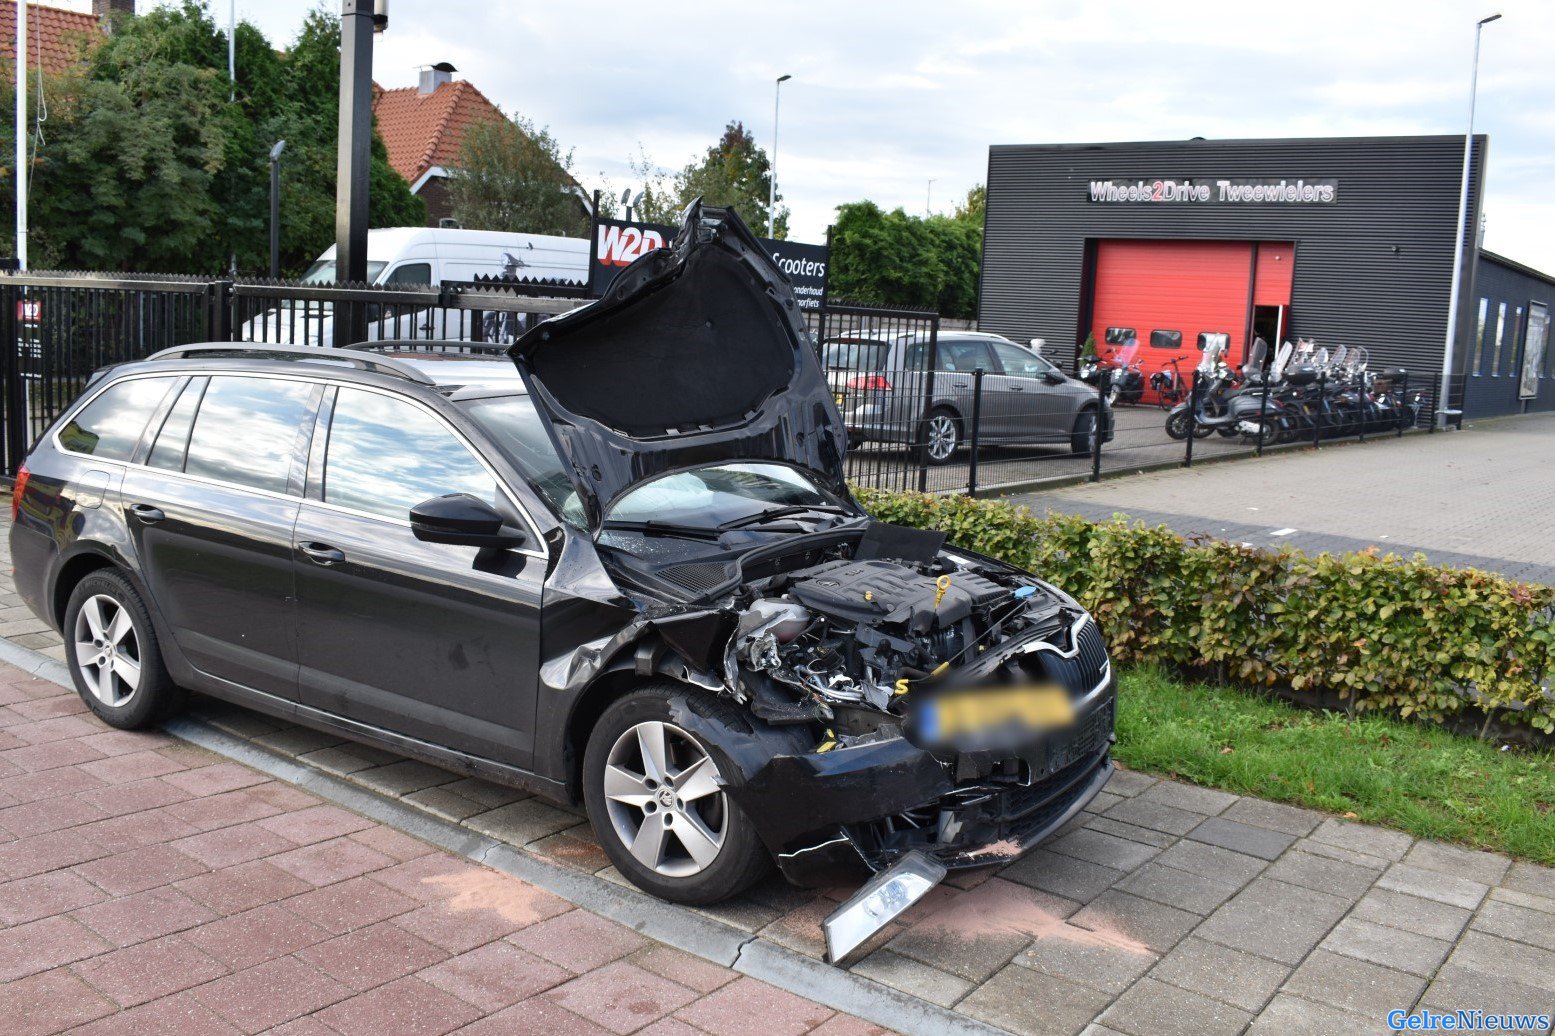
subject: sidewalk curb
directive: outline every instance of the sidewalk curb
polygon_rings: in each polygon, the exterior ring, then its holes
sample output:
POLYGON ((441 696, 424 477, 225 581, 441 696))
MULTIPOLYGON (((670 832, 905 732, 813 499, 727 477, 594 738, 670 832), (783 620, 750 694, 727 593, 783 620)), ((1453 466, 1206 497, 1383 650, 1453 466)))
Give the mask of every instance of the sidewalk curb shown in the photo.
MULTIPOLYGON (((509 845, 262 748, 189 717, 177 717, 162 726, 167 733, 290 784, 454 854, 513 876, 657 941, 819 1003, 903 1033, 934 1036, 1009 1036, 1006 1031, 919 999, 911 995, 761 940, 757 935, 715 921, 596 876, 563 868, 509 845)), ((0 661, 74 692, 74 684, 66 664, 0 637, 0 661)))

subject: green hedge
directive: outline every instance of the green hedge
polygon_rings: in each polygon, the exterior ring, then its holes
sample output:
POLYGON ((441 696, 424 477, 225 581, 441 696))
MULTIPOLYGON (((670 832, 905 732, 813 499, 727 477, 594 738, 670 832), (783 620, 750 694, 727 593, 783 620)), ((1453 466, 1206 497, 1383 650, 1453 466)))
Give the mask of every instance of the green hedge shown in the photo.
POLYGON ((1555 730, 1555 697, 1547 685, 1555 671, 1555 588, 1520 583, 1495 574, 1369 552, 1310 556, 1291 549, 1268 551, 1217 540, 1187 541, 1169 529, 1118 520, 1098 523, 1071 516, 1036 517, 1026 509, 978 499, 859 491, 860 500, 881 520, 947 532, 950 542, 1028 569, 1073 594, 1096 618, 1118 662, 1165 664, 1228 683, 1274 688, 1316 701, 1337 697, 1351 710, 1375 710, 1488 729, 1492 721, 1549 734, 1555 730))

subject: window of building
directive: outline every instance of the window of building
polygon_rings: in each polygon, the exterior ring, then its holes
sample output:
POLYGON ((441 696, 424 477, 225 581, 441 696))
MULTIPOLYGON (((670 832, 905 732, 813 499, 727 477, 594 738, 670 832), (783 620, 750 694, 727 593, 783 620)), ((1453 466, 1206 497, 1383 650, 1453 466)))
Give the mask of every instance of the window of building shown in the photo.
POLYGON ((313 419, 313 383, 220 376, 211 378, 198 408, 183 469, 190 474, 277 493, 286 493, 292 458, 300 438, 313 419))
POLYGON ((1124 345, 1137 340, 1136 329, 1127 327, 1108 327, 1105 331, 1104 339, 1106 344, 1115 345, 1124 345))
POLYGON ((69 451, 120 461, 129 460, 152 414, 175 382, 172 377, 124 380, 108 388, 73 417, 59 432, 59 442, 69 451))
POLYGON ((1501 356, 1505 337, 1507 314, 1507 304, 1503 302, 1498 305, 1495 329, 1495 338, 1492 353, 1492 376, 1499 376, 1501 371, 1501 356))
POLYGON ((323 484, 324 502, 375 515, 406 521, 411 508, 435 496, 467 492, 495 506, 499 497, 495 480, 464 443, 430 413, 407 401, 379 393, 342 387, 338 395, 331 418, 323 484))
POLYGON ((1518 349, 1522 339, 1522 333, 1524 329, 1524 309, 1521 305, 1513 309, 1513 315, 1505 348, 1507 352, 1503 360, 1503 364, 1509 376, 1517 376, 1520 372, 1520 366, 1518 362, 1518 349))
POLYGON ((1474 348, 1470 370, 1474 376, 1480 376, 1482 372, 1483 352, 1484 340, 1487 327, 1487 317, 1489 301, 1485 296, 1479 299, 1476 329, 1474 341, 1474 348))
MULTIPOLYGON (((1177 330, 1152 330, 1150 334, 1150 347, 1157 349, 1163 349, 1176 350, 1181 348, 1182 342, 1182 332, 1177 330)), ((1202 349, 1202 334, 1200 338, 1202 349)))

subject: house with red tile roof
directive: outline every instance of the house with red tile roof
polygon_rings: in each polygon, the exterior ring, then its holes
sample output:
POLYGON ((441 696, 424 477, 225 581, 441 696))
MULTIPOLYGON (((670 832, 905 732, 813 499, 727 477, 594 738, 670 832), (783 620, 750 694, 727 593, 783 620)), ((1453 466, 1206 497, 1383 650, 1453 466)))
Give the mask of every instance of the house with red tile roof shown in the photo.
MULTIPOLYGON (((93 10, 89 13, 31 3, 27 5, 28 67, 35 70, 40 64, 46 73, 57 74, 68 70, 82 60, 86 51, 106 30, 113 14, 134 14, 134 0, 93 0, 93 10)), ((17 25, 15 3, 0 3, 0 60, 13 63, 16 57, 17 25)))
MULTIPOLYGON (((378 133, 386 147, 390 166, 410 184, 411 191, 426 201, 429 226, 436 226, 453 215, 446 184, 450 169, 456 168, 466 132, 471 125, 506 119, 505 113, 470 82, 452 78, 457 69, 445 61, 422 69, 418 86, 389 89, 374 84, 373 108, 378 133)), ((574 183, 581 202, 585 192, 574 183)))

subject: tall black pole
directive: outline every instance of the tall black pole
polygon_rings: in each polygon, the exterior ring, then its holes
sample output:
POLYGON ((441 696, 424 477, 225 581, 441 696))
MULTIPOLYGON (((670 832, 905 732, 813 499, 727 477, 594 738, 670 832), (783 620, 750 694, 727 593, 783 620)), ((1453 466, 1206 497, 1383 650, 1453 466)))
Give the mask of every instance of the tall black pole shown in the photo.
POLYGON ((270 214, 269 237, 269 275, 271 279, 278 279, 280 275, 280 158, 285 146, 285 140, 278 142, 270 151, 270 214))
MULTIPOLYGON (((338 281, 365 282, 367 266, 368 199, 372 121, 371 101, 374 0, 342 0, 336 215, 336 275, 338 281)), ((367 339, 366 310, 360 305, 336 303, 334 307, 334 342, 338 347, 367 339)))

